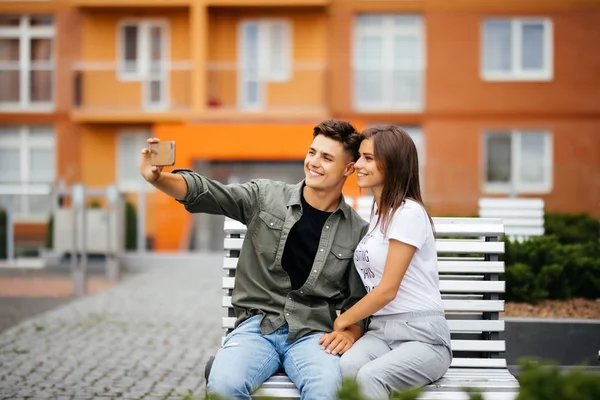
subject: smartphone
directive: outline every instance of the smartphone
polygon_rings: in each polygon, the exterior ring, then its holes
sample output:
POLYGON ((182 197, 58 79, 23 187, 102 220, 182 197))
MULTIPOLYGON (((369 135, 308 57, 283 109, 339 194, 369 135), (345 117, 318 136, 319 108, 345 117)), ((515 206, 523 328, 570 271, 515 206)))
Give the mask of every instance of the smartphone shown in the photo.
POLYGON ((173 166, 175 163, 175 141, 162 141, 150 144, 151 160, 151 166, 173 166))

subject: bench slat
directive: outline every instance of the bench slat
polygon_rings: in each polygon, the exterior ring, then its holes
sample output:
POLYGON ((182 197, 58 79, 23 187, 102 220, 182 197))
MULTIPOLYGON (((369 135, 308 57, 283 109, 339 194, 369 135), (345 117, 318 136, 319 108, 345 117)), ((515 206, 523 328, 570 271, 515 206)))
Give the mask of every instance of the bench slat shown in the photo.
MULTIPOLYGON (((505 281, 489 281, 451 280, 442 280, 439 282, 440 292, 463 293, 503 293, 505 289, 505 281)), ((222 277, 222 285, 223 289, 233 289, 235 281, 235 277, 222 277)))
POLYGON ((526 227, 515 226, 511 227, 506 227, 506 235, 511 236, 511 235, 516 236, 520 235, 529 236, 539 236, 543 235, 545 231, 545 227, 536 227, 538 228, 530 227, 526 227))
POLYGON ((504 262, 500 261, 442 261, 438 260, 438 269, 440 273, 478 273, 482 274, 493 273, 504 273, 504 262))
MULTIPOLYGON (((474 253, 493 254, 500 254, 504 253, 504 242, 488 242, 472 240, 449 240, 443 239, 441 240, 436 240, 436 249, 438 253, 449 253, 470 254, 474 253)), ((232 238, 228 237, 224 239, 224 250, 240 250, 244 239, 241 238, 232 238)))
MULTIPOLYGON (((504 234, 504 225, 501 218, 462 218, 434 217, 433 220, 437 235, 448 236, 500 236, 504 234)), ((243 234, 246 230, 246 226, 237 221, 227 218, 224 225, 225 234, 243 234)))
MULTIPOLYGON (((448 320, 448 324, 451 332, 457 333, 460 332, 500 332, 505 330, 505 324, 503 320, 448 320)), ((235 317, 222 317, 222 326, 226 329, 233 329, 236 319, 235 317)))
MULTIPOLYGON (((442 261, 438 261, 439 273, 448 273, 465 274, 469 273, 478 274, 503 273, 505 269, 503 261, 463 261, 465 260, 457 261, 442 261)), ((237 268, 238 258, 232 257, 224 257, 223 268, 228 270, 237 268)))
MULTIPOLYGON (((500 312, 504 311, 504 300, 456 300, 442 299, 442 303, 444 304, 444 308, 446 312, 500 312)), ((223 296, 222 303, 222 307, 231 307, 231 296, 223 296)))
POLYGON ((483 218, 502 218, 500 219, 509 218, 544 218, 544 209, 484 209, 479 209, 479 215, 483 218))
MULTIPOLYGON (((441 391, 437 392, 433 391, 426 391, 418 397, 419 400, 469 400, 470 398, 467 393, 458 391, 454 392, 447 392, 441 391)), ((482 393, 483 400, 513 400, 517 398, 518 392, 517 390, 518 386, 516 386, 513 391, 494 392, 486 391, 482 393)))
POLYGON ((505 289, 505 281, 483 281, 461 280, 439 280, 439 287, 441 292, 464 293, 504 293, 505 289))
MULTIPOLYGON (((502 373, 497 373, 487 370, 488 377, 466 378, 468 377, 454 378, 447 377, 454 371, 451 368, 445 376, 433 384, 426 386, 424 391, 419 399, 464 399, 468 400, 468 396, 459 397, 463 394, 463 389, 466 385, 484 391, 484 398, 491 400, 510 399, 514 399, 518 386, 518 382, 507 370, 503 370, 502 373), (440 398, 438 395, 445 396, 440 398)), ((297 390, 288 377, 283 374, 277 374, 268 379, 258 392, 253 396, 258 398, 269 396, 298 398, 299 394, 297 390)))

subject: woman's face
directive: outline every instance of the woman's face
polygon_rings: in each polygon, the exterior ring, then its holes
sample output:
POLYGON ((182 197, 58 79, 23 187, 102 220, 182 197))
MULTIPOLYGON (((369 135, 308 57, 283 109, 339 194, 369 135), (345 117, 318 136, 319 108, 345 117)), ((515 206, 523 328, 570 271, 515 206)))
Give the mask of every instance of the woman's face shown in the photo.
POLYGON ((360 157, 355 164, 355 168, 358 174, 357 181, 359 187, 367 189, 379 189, 383 187, 384 179, 384 174, 378 167, 374 152, 373 138, 362 140, 359 151, 360 157))

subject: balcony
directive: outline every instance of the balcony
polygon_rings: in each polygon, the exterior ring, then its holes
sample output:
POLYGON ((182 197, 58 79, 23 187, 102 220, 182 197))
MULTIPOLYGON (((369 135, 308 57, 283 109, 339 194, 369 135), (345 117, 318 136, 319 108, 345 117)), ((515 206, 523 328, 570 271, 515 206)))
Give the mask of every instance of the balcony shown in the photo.
POLYGON ((239 67, 236 63, 222 63, 214 62, 208 64, 207 77, 207 88, 208 96, 207 109, 205 115, 205 119, 228 119, 233 118, 256 119, 262 120, 266 119, 295 118, 304 119, 323 118, 328 115, 327 98, 327 66, 321 62, 297 62, 291 65, 282 73, 270 74, 261 69, 252 70, 239 67))
POLYGON ((73 68, 74 90, 74 101, 72 116, 75 121, 82 122, 148 122, 178 120, 191 112, 191 65, 190 61, 166 62, 154 62, 143 65, 96 61, 76 63, 73 68))
POLYGON ((141 7, 145 8, 152 7, 186 7, 192 4, 196 0, 171 0, 167 1, 163 0, 70 0, 72 6, 76 7, 87 8, 110 7, 108 8, 117 7, 141 7))
POLYGON ((288 7, 292 7, 307 6, 314 7, 327 6, 331 4, 332 0, 288 0, 284 1, 278 0, 205 0, 205 3, 210 6, 214 6, 225 7, 229 6, 234 7, 263 7, 267 6, 288 7))

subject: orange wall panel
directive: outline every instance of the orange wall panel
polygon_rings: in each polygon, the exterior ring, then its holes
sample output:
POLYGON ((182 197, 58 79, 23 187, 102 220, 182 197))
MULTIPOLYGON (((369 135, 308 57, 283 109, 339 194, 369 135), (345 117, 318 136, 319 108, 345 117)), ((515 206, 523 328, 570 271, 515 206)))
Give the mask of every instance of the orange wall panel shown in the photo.
POLYGON ((517 17, 521 16, 544 17, 550 18, 553 22, 554 40, 553 52, 554 68, 553 79, 547 82, 488 82, 481 78, 481 57, 482 23, 487 16, 507 16, 502 14, 428 12, 425 17, 427 45, 427 56, 426 109, 428 113, 446 115, 453 113, 475 115, 479 113, 508 114, 532 113, 539 115, 586 113, 597 113, 600 108, 600 52, 597 47, 600 36, 600 11, 584 12, 541 13, 508 15, 517 17))
POLYGON ((82 179, 86 185, 98 187, 115 183, 116 163, 116 141, 115 128, 108 126, 99 125, 97 126, 84 126, 82 129, 82 144, 81 148, 82 168, 82 179))
POLYGON ((249 9, 226 9, 221 8, 212 10, 209 15, 209 33, 211 37, 208 48, 208 60, 212 67, 208 73, 208 87, 209 97, 218 100, 223 106, 233 106, 237 104, 238 82, 237 66, 239 39, 239 26, 242 21, 261 18, 281 18, 290 20, 292 45, 292 74, 289 81, 267 83, 265 89, 267 106, 324 106, 326 101, 325 87, 327 74, 326 68, 327 56, 326 51, 327 25, 326 14, 321 10, 303 10, 299 9, 278 11, 272 10, 264 10, 258 13, 249 9))
MULTIPOLYGON (((83 79, 83 106, 94 107, 118 106, 137 109, 141 108, 144 89, 141 81, 122 81, 117 74, 117 66, 119 47, 119 40, 118 27, 121 22, 127 20, 150 19, 165 20, 168 24, 167 53, 166 57, 167 61, 189 61, 191 56, 190 52, 189 13, 184 9, 150 10, 136 12, 116 10, 97 10, 93 12, 85 12, 83 19, 83 30, 82 50, 83 60, 91 65, 87 66, 82 73, 83 79), (110 69, 94 67, 94 62, 113 63, 110 69)), ((191 99, 191 63, 189 69, 177 69, 170 72, 170 90, 172 105, 179 108, 184 107, 190 107, 191 99)))
POLYGON ((600 217, 600 120, 550 119, 542 123, 529 120, 494 120, 476 121, 440 119, 426 123, 424 127, 427 152, 427 162, 425 176, 425 185, 426 203, 434 215, 476 215, 478 198, 489 196, 482 191, 484 132, 491 127, 510 129, 543 128, 551 132, 553 144, 553 186, 551 192, 543 195, 531 194, 518 194, 524 197, 539 197, 545 199, 546 210, 565 212, 588 212, 600 217))

